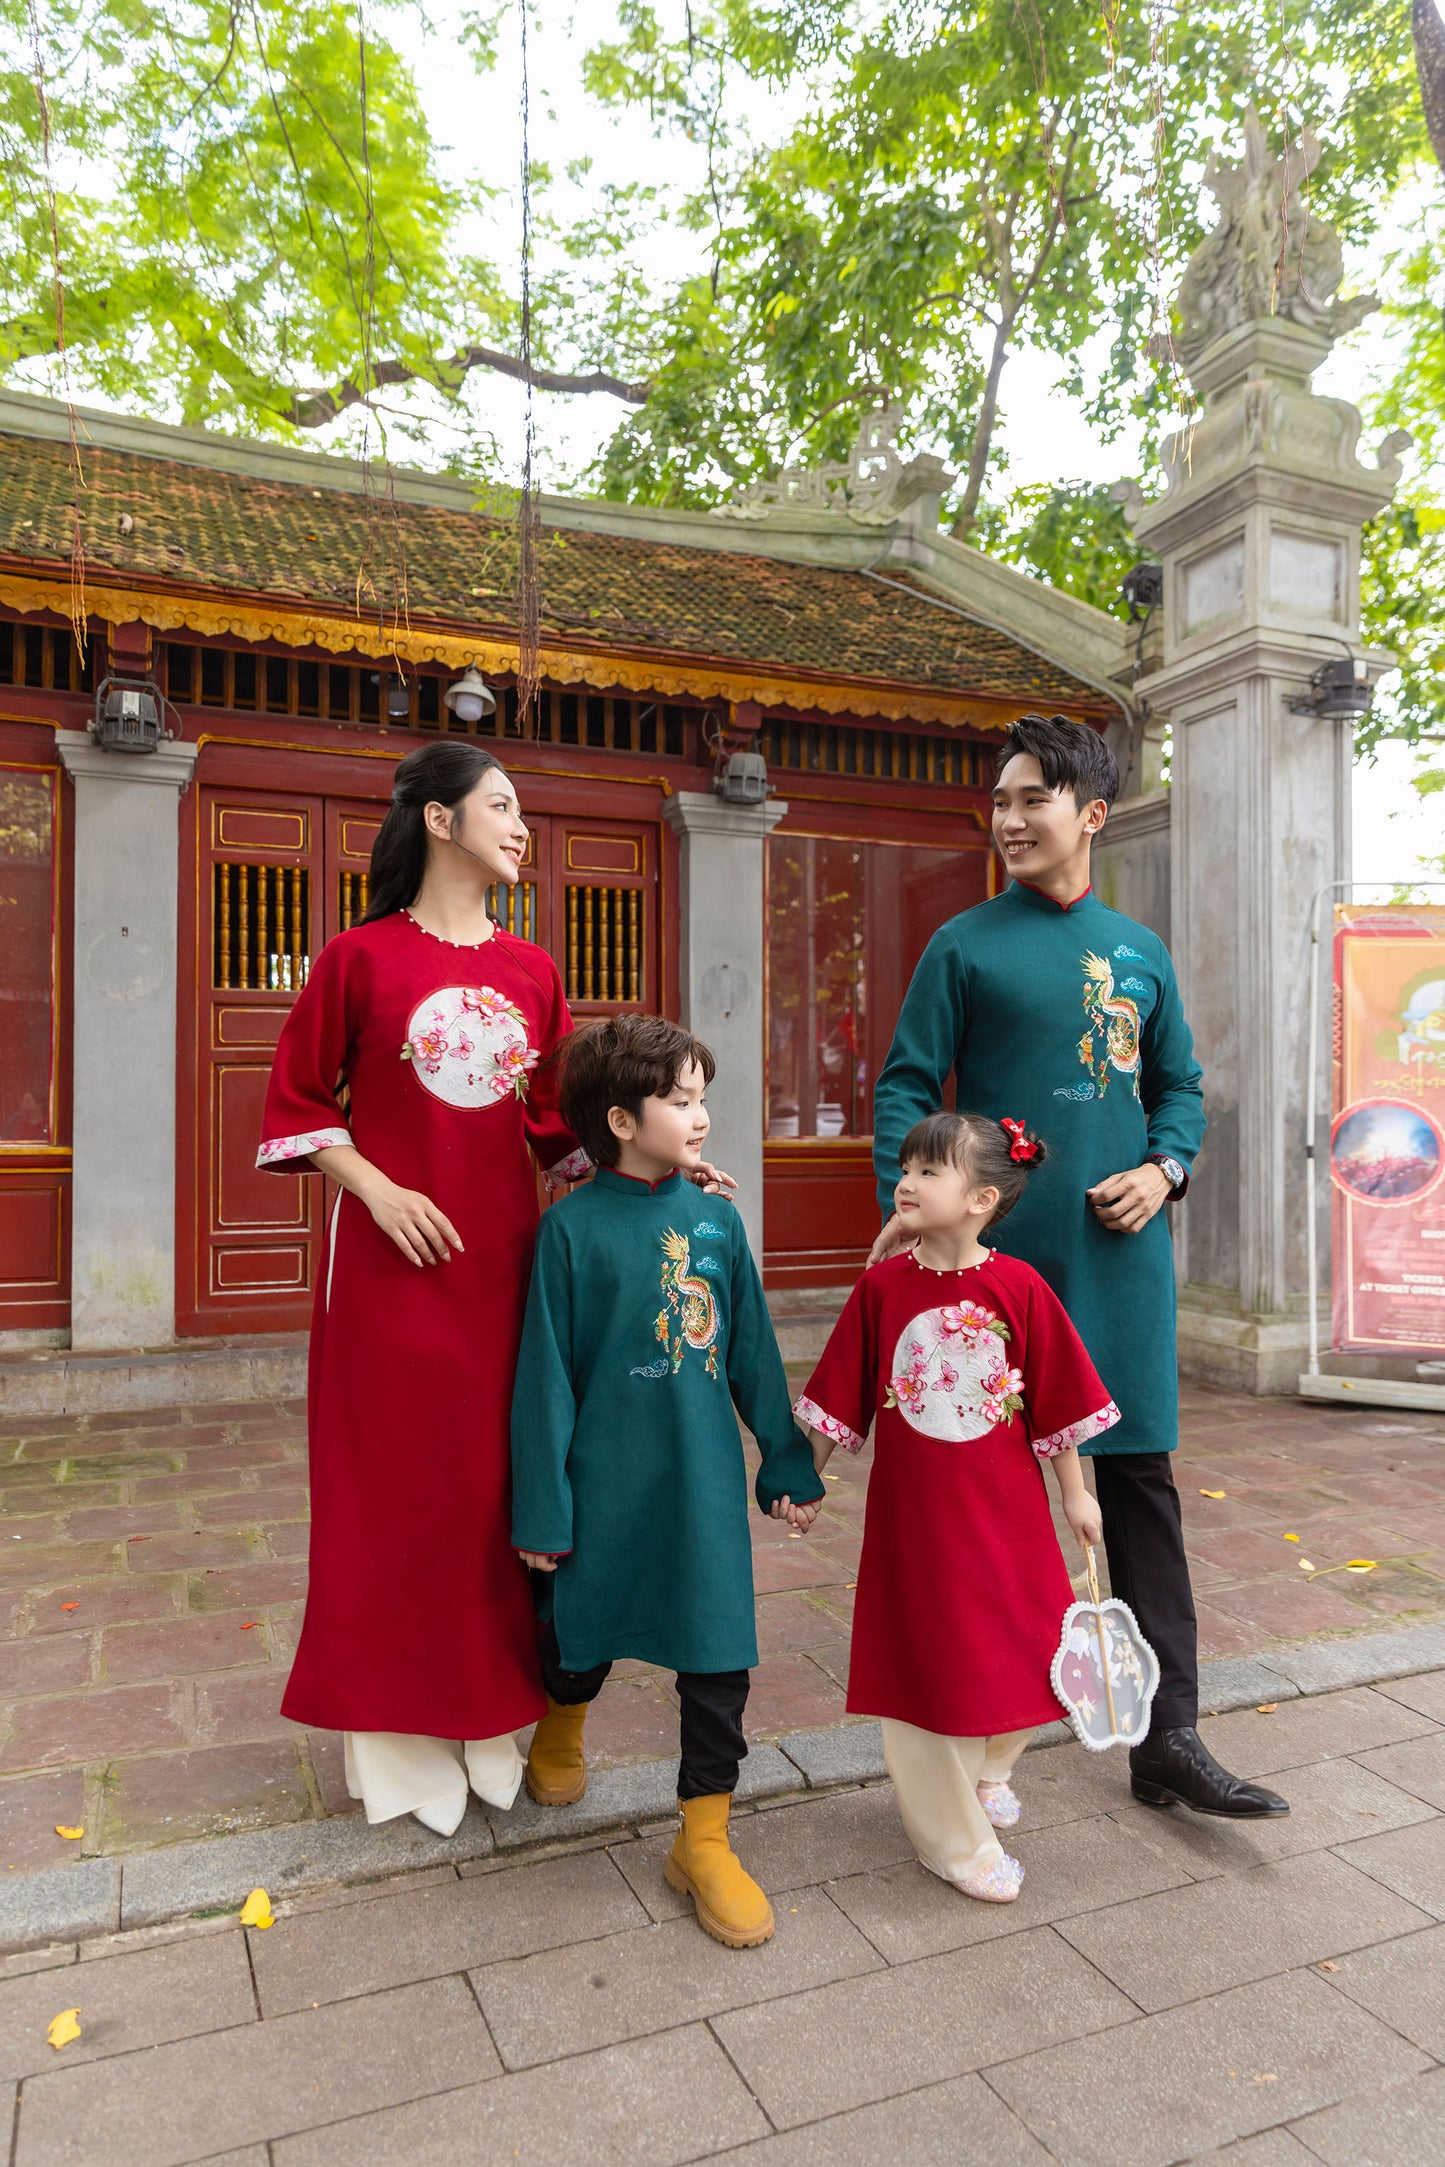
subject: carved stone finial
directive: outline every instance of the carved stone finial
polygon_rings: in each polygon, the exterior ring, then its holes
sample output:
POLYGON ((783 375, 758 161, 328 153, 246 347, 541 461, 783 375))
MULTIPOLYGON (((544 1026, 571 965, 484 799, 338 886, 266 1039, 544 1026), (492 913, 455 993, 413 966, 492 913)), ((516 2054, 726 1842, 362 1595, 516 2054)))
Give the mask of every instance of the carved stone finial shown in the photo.
POLYGON ((787 465, 774 477, 739 488, 725 504, 715 508, 718 516, 762 521, 781 508, 842 512, 861 524, 884 525, 894 523, 920 496, 941 495, 955 479, 933 455, 922 455, 905 463, 898 453, 896 439, 904 418, 900 408, 883 406, 864 415, 848 460, 811 466, 787 465))
POLYGON ((1177 298, 1179 329, 1173 347, 1188 370, 1221 338, 1253 322, 1279 317, 1338 338, 1379 305, 1376 296, 1335 299, 1343 277, 1342 246, 1335 228, 1311 213, 1303 185, 1320 160, 1319 140, 1307 128, 1281 159, 1274 158, 1258 115, 1251 106, 1245 116, 1245 155, 1237 165, 1212 153, 1203 178, 1220 205, 1220 222, 1191 255, 1177 298))

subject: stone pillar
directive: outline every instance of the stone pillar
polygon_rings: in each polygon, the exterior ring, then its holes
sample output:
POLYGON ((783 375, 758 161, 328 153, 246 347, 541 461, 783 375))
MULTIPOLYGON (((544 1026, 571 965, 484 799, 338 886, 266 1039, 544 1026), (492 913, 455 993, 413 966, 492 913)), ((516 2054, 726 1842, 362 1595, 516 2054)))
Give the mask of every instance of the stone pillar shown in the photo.
POLYGON ((1136 687, 1173 724, 1171 933, 1185 1003, 1204 1071, 1209 1132, 1178 1227, 1181 1373, 1258 1393, 1295 1391, 1308 1342, 1304 1155, 1310 914, 1319 889, 1348 876, 1353 717, 1327 718, 1311 705, 1310 675, 1322 664, 1354 654, 1377 676, 1392 658, 1359 649, 1360 526, 1389 502, 1398 473, 1392 440, 1374 468, 1358 463, 1359 413, 1310 389, 1310 374, 1369 303, 1331 301, 1341 276, 1338 238, 1298 200, 1299 185, 1319 151, 1310 139, 1279 166, 1251 113, 1244 161, 1206 174, 1225 215, 1191 260, 1180 294, 1176 348, 1202 401, 1202 415, 1165 445, 1166 494, 1130 511, 1134 530, 1163 560, 1165 589, 1163 659, 1136 687))
POLYGON ((57 747, 75 791, 72 1345, 75 1350, 130 1349, 170 1344, 176 1335, 174 1299, 179 801, 192 776, 198 747, 171 741, 152 754, 106 753, 83 731, 56 731, 57 747))
POLYGON ((708 1155, 739 1181, 738 1204, 755 1257, 761 1266, 763 1239, 765 904, 765 838, 788 811, 779 799, 759 807, 730 805, 714 794, 683 792, 667 799, 663 814, 681 842, 681 1021, 710 1047, 718 1059, 718 1077, 708 1096, 712 1123, 708 1155))

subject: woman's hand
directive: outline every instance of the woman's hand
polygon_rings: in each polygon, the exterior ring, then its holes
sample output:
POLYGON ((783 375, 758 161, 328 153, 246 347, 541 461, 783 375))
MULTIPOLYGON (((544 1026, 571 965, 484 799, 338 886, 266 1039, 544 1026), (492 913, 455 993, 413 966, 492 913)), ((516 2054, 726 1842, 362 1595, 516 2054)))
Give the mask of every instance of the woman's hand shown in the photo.
POLYGON ((382 1176, 360 1193, 376 1224, 408 1258, 419 1266, 449 1262, 453 1250, 464 1254, 463 1245, 451 1222, 424 1194, 403 1189, 382 1176))
POLYGON ((378 1226, 410 1260, 418 1265, 449 1262, 452 1252, 464 1253, 464 1245, 450 1221, 424 1194, 403 1189, 350 1144, 326 1147, 311 1154, 311 1163, 366 1206, 378 1226))
POLYGON ((684 1176, 708 1194, 719 1194, 730 1202, 739 1188, 735 1178, 708 1162, 699 1161, 694 1168, 679 1169, 684 1176))
POLYGON ((557 1558, 548 1555, 519 1550, 517 1554, 525 1566, 530 1570, 550 1573, 557 1571, 557 1558))
POLYGON ((916 1246, 918 1235, 906 1228, 900 1215, 895 1212, 887 1221, 870 1251, 865 1268, 869 1268, 916 1246))

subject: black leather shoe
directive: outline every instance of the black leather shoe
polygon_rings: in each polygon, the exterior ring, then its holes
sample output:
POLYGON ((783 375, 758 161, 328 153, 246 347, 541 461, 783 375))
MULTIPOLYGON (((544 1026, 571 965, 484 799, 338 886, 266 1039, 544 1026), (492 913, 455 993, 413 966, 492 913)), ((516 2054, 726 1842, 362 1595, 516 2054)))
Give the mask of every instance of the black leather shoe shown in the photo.
POLYGON ((1163 1810, 1180 1803, 1199 1813, 1232 1818, 1282 1817, 1291 1811, 1286 1800, 1269 1790, 1234 1777, 1213 1758, 1193 1726, 1179 1726, 1151 1733, 1143 1745, 1130 1751, 1131 1787, 1135 1800, 1163 1810))

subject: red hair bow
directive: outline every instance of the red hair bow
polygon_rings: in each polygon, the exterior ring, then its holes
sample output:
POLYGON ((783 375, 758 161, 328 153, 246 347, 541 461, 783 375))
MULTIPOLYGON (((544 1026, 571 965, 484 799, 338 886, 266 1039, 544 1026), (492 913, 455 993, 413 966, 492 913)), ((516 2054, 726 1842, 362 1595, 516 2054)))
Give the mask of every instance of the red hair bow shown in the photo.
POLYGON ((1036 1140, 1029 1138, 1024 1123, 1004 1116, 999 1124, 1011 1139, 1010 1158, 1016 1163, 1029 1164, 1037 1157, 1039 1148, 1036 1140))

